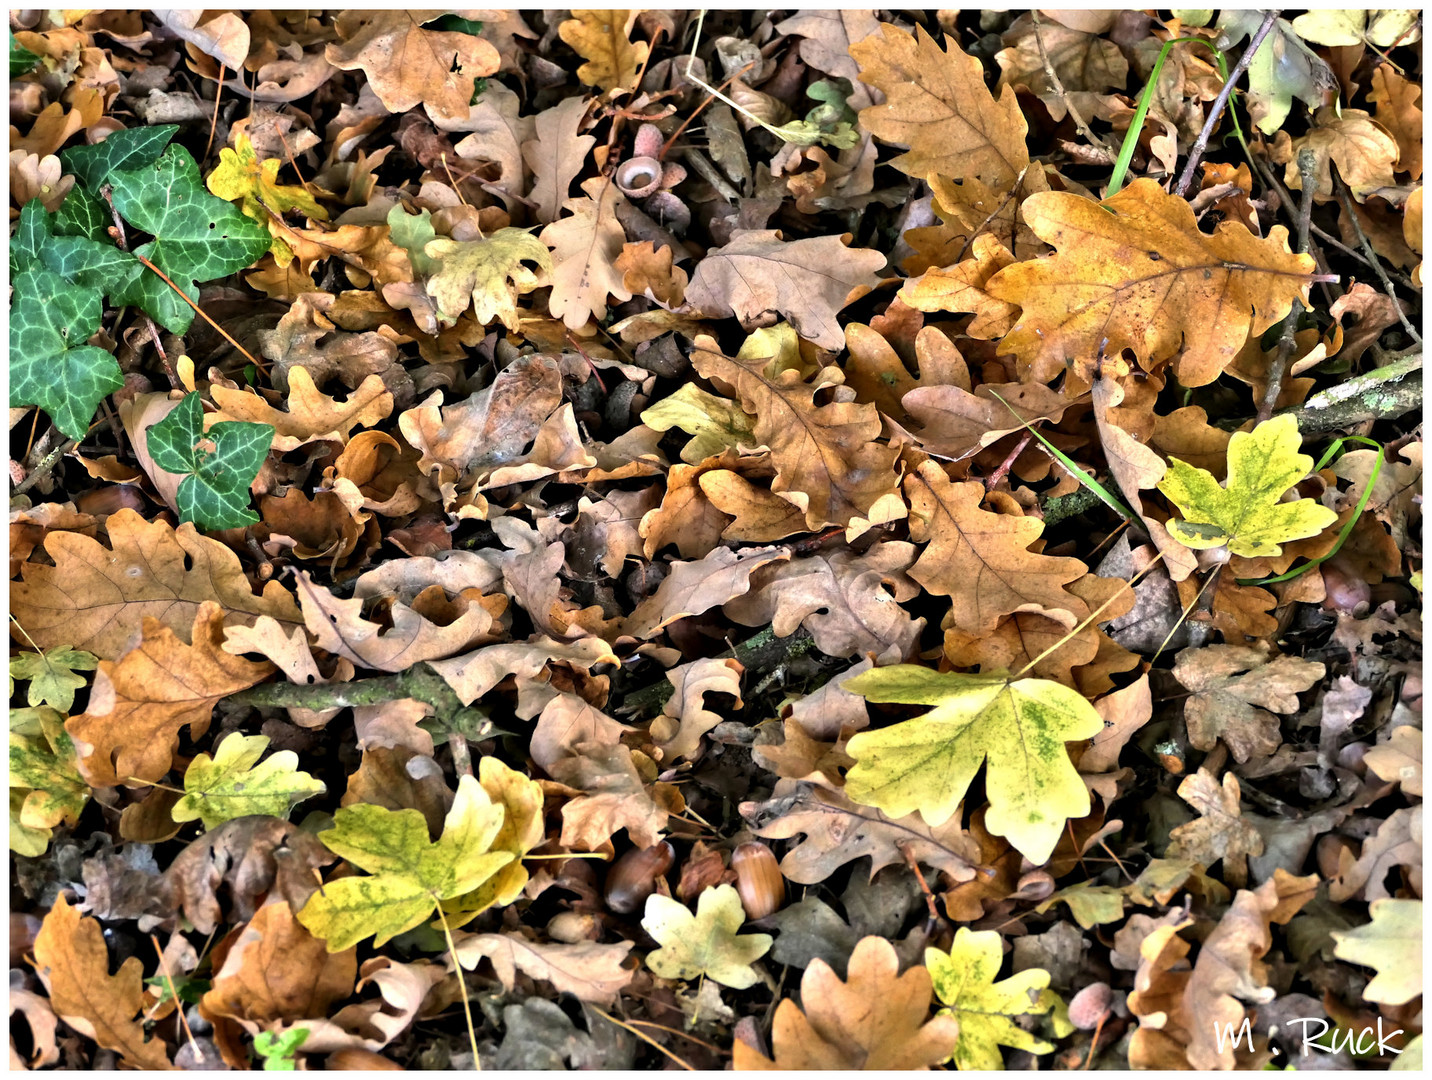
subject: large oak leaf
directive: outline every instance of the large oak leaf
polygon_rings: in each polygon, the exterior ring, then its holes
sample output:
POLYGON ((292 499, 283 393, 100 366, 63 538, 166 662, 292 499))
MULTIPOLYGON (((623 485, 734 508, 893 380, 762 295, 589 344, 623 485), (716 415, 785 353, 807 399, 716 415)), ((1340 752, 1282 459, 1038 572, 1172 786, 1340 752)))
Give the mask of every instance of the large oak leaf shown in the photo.
POLYGON ((890 24, 882 24, 880 38, 873 34, 849 48, 861 67, 860 79, 884 92, 887 102, 860 111, 860 125, 883 141, 910 149, 889 163, 910 175, 926 179, 937 174, 956 179, 975 176, 992 185, 1008 189, 1030 162, 1024 139, 1028 129, 1012 88, 1006 85, 997 101, 986 87, 981 62, 961 51, 953 38, 947 37, 945 50, 920 27, 914 36, 890 24))
POLYGON ((80 754, 80 768, 91 787, 114 787, 134 778, 155 783, 170 769, 181 729, 188 723, 196 739, 207 729, 213 707, 222 698, 255 685, 275 669, 267 662, 256 663, 228 654, 222 649, 224 613, 219 605, 209 600, 201 605, 192 625, 192 645, 185 644, 175 633, 156 619, 145 617, 141 644, 117 662, 101 661, 86 713, 66 721, 66 728, 80 754))
POLYGON ((910 504, 911 538, 929 545, 908 573, 930 592, 952 597, 951 623, 967 633, 991 632, 1004 616, 1020 611, 1037 611, 1053 618, 1067 618, 1070 629, 1090 612, 1084 600, 1064 588, 1087 573, 1087 567, 1077 559, 1050 557, 1027 550, 1043 531, 1042 521, 993 513, 979 508, 985 489, 979 482, 952 483, 937 463, 927 461, 905 479, 905 492, 910 504))
POLYGON ((1214 381, 1252 335, 1260 334, 1286 315, 1294 299, 1306 299, 1314 264, 1311 256, 1290 253, 1286 229, 1277 225, 1261 240, 1239 222, 1224 221, 1211 236, 1199 231, 1188 201, 1164 192, 1155 180, 1141 178, 1100 204, 1070 193, 1050 192, 1031 196, 1023 205, 1026 220, 1037 235, 1057 249, 1054 256, 1008 266, 987 282, 989 294, 1024 308, 1018 324, 1003 340, 1002 350, 1017 355, 1022 370, 1036 381, 1049 382, 1073 362, 1086 381, 1101 350, 1111 356, 1130 348, 1146 368, 1170 357, 1184 386, 1199 386, 1214 381))
POLYGON ((190 523, 176 529, 161 521, 146 522, 128 507, 110 515, 106 522, 110 548, 78 532, 52 531, 45 535, 44 546, 54 564, 23 563, 23 580, 11 584, 11 610, 39 649, 65 645, 92 652, 103 660, 117 660, 139 641, 143 620, 151 617, 180 637, 186 637, 203 601, 215 601, 230 624, 252 625, 260 615, 269 615, 288 628, 301 625, 302 619, 293 595, 273 580, 256 596, 236 556, 228 547, 199 533, 190 523))

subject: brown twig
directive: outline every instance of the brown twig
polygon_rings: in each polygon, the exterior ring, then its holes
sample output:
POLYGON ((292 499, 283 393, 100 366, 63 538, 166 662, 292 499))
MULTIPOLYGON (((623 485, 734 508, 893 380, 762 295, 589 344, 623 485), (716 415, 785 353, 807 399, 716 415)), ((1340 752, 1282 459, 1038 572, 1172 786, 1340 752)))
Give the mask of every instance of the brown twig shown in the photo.
MULTIPOLYGON (((663 161, 673 144, 686 129, 704 109, 717 99, 715 95, 709 95, 704 102, 693 111, 664 143, 658 157, 658 161, 663 161)), ((755 65, 757 61, 752 61, 735 72, 717 88, 718 92, 723 92, 734 81, 755 65)))
POLYGON ((226 67, 221 61, 217 81, 214 108, 206 148, 202 160, 206 160, 212 148, 215 136, 226 67))
POLYGON ((256 359, 224 329, 187 296, 166 274, 145 257, 136 254, 135 258, 161 278, 167 284, 199 315, 227 341, 260 370, 265 372, 269 371, 269 365, 256 359))
POLYGON ((14 488, 13 495, 17 496, 26 492, 53 469, 62 456, 75 448, 78 444, 78 440, 68 439, 56 447, 14 488))
POLYGON ((1386 294, 1391 300, 1404 329, 1416 344, 1421 345, 1422 339, 1405 314, 1402 303, 1397 298, 1393 284, 1384 270, 1356 215, 1351 194, 1345 183, 1337 172, 1335 163, 1330 162, 1334 186, 1341 204, 1364 251, 1386 294))
POLYGON ((1041 30, 1042 22, 1037 11, 1031 10, 1034 34, 1043 69, 1052 89, 1062 101, 1069 115, 1080 132, 1091 145, 1115 156, 1117 152, 1110 149, 1085 121, 1062 84, 1043 43, 1041 30))
POLYGON ((1255 54, 1272 29, 1278 17, 1279 11, 1275 9, 1265 13, 1263 21, 1243 52, 1209 111, 1206 121, 1194 144, 1174 190, 1179 197, 1185 197, 1192 183, 1195 171, 1206 149, 1214 129, 1237 83, 1250 64, 1255 54))
POLYGON ((992 491, 998 484, 1007 475, 1018 456, 1023 452, 1033 438, 1033 433, 1027 430, 1006 458, 985 480, 986 491, 992 491))
MULTIPOLYGON (((1269 367, 1263 397, 1257 412, 1257 422, 1262 423, 1271 417, 1282 390, 1282 384, 1295 343, 1298 321, 1305 308, 1296 298, 1291 304, 1278 345, 1269 367)), ((1297 160, 1303 188, 1303 196, 1296 224, 1298 253, 1306 253, 1309 245, 1309 230, 1314 200, 1317 190, 1317 157, 1309 147, 1299 151, 1297 160)))
MULTIPOLYGON (((998 205, 979 225, 966 240, 955 261, 961 263, 972 246, 974 241, 1005 207, 1018 193, 1029 168, 1028 164, 1020 172, 1011 188, 998 205)), ((1009 248, 1011 255, 1015 250, 1015 239, 1017 231, 1017 211, 1016 216, 1011 222, 1011 232, 1009 248)))

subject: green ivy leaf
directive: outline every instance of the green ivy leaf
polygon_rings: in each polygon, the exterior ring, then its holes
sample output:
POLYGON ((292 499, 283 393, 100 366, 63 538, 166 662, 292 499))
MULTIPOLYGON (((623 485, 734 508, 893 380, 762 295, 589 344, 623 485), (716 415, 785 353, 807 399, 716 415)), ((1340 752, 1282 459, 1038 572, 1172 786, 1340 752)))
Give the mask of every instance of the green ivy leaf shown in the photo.
POLYGON ((177 491, 176 501, 181 520, 205 529, 239 528, 257 522, 260 518, 249 509, 249 489, 272 444, 274 428, 266 424, 231 421, 217 423, 205 434, 199 394, 189 394, 163 419, 148 429, 147 448, 155 463, 163 470, 185 476, 177 491), (200 447, 204 440, 214 443, 213 451, 200 447))
POLYGON ((276 1036, 270 1031, 261 1031, 254 1037, 254 1049, 264 1060, 263 1071, 296 1071, 295 1054, 309 1034, 309 1028, 295 1028, 276 1036))
MULTIPOLYGON (((171 145, 155 163, 141 168, 116 170, 109 175, 113 204, 126 221, 156 238, 134 251, 159 267, 195 304, 198 298, 197 282, 217 279, 251 265, 268 251, 271 242, 267 229, 244 217, 237 208, 205 191, 197 165, 186 149, 171 145)), ((186 332, 195 314, 163 280, 143 266, 137 274, 111 291, 113 301, 137 305, 174 333, 186 332)))
POLYGON ((87 680, 75 671, 92 671, 97 667, 98 659, 94 654, 66 646, 58 646, 41 653, 20 653, 10 658, 10 673, 12 680, 30 681, 27 697, 30 706, 47 705, 63 713, 68 713, 73 704, 75 691, 85 685, 87 680))
POLYGON ((65 171, 75 175, 79 183, 92 194, 97 194, 113 172, 120 170, 135 170, 153 164, 179 129, 177 124, 142 127, 116 131, 100 143, 69 148, 61 152, 60 157, 65 171))
POLYGON ((68 194, 55 214, 52 229, 56 236, 81 236, 94 240, 108 240, 108 229, 112 223, 112 217, 100 201, 83 188, 77 185, 68 194))
POLYGON ((99 291, 73 285, 56 273, 34 266, 13 279, 10 334, 11 405, 36 405, 48 414, 62 433, 75 439, 83 439, 98 403, 108 394, 123 388, 122 374, 112 354, 100 348, 83 343, 99 329, 102 308, 99 291))
POLYGON ((236 732, 225 737, 214 756, 199 754, 193 759, 184 775, 185 796, 170 810, 175 823, 200 819, 207 831, 235 818, 252 815, 264 815, 286 819, 293 804, 325 792, 326 786, 307 773, 297 770, 298 755, 292 751, 281 751, 258 763, 270 741, 266 736, 246 736, 236 732))
POLYGON ((39 198, 31 200, 22 207, 15 231, 10 238, 9 255, 12 276, 33 268, 40 260, 40 254, 50 237, 46 212, 39 198))

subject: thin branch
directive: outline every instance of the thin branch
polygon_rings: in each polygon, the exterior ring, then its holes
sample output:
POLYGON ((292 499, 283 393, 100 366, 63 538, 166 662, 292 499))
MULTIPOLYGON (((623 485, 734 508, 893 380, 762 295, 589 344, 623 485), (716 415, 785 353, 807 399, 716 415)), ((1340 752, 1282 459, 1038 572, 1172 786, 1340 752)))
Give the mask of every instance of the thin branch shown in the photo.
POLYGON ((1192 182, 1195 171, 1206 149, 1214 129, 1237 83, 1249 66, 1255 54, 1272 29, 1280 12, 1275 9, 1265 13, 1263 21, 1233 69, 1210 110, 1204 125, 1191 150, 1183 171, 1174 189, 1178 196, 1185 197, 1192 182))
POLYGON ((1060 98, 1079 131, 1091 145, 1111 154, 1115 154, 1087 124, 1065 89, 1055 70, 1043 42, 1041 30, 1042 23, 1037 11, 1030 10, 1034 33, 1044 72, 1053 90, 1060 98))
POLYGON ((68 439, 53 449, 14 489, 13 495, 17 496, 26 492, 51 471, 62 456, 75 448, 78 444, 78 440, 68 439))
MULTIPOLYGON (((1269 368, 1263 396, 1257 412, 1257 422, 1262 423, 1271 417, 1282 391, 1282 385, 1295 343, 1298 322, 1305 308, 1296 298, 1291 304, 1279 342, 1269 368)), ((1318 188, 1317 175, 1318 161, 1315 153, 1308 147, 1299 151, 1297 160, 1302 183, 1302 200, 1297 221, 1297 249, 1300 254, 1307 252, 1309 244, 1309 231, 1314 200, 1318 188)))
MULTIPOLYGON (((1422 341, 1420 335, 1408 319, 1396 294, 1393 285, 1381 264, 1357 217, 1350 192, 1340 176, 1334 171, 1333 180, 1339 199, 1356 235, 1386 294, 1391 300, 1404 329, 1416 344, 1421 345, 1422 341)), ((1336 170, 1336 164, 1330 163, 1330 170, 1336 170)))

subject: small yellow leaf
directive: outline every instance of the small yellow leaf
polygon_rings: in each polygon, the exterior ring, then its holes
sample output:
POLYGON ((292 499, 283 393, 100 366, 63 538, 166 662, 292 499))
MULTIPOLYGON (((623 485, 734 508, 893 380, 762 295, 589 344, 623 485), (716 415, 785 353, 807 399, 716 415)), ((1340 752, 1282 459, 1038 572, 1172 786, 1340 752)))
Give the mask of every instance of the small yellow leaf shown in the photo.
POLYGON ((741 935, 737 933, 746 917, 739 895, 731 885, 721 885, 701 891, 695 916, 685 905, 657 893, 648 897, 642 926, 663 947, 647 957, 647 966, 658 975, 669 979, 692 980, 704 975, 714 981, 736 989, 746 989, 758 982, 758 975, 749 965, 770 950, 773 938, 766 934, 741 935))
POLYGON ((998 1046, 1003 1045, 1038 1053, 1049 1053, 1055 1047, 1017 1026, 1012 1018, 1023 1015, 1048 1013, 1059 999, 1047 989, 1051 975, 1041 968, 1028 969, 996 983, 1003 956, 1000 935, 995 931, 973 931, 963 926, 957 932, 949 953, 928 947, 924 958, 937 997, 949 1007, 939 1013, 959 1020, 959 1038, 951 1057, 958 1069, 998 1070, 1004 1067, 998 1046))
POLYGON ((1226 544, 1232 554, 1249 558, 1280 555, 1282 543, 1317 535, 1336 520, 1337 513, 1309 498, 1281 501, 1284 494, 1311 471, 1314 459, 1299 452, 1301 441, 1295 417, 1286 414, 1261 423, 1250 432, 1234 433, 1228 447, 1228 481, 1221 487, 1211 473, 1174 458, 1158 489, 1176 505, 1185 520, 1168 520, 1168 533, 1187 547, 1204 550, 1226 544))
POLYGON ((483 240, 460 242, 445 238, 430 241, 424 249, 427 256, 438 261, 440 268, 427 282, 427 291, 437 303, 440 318, 451 324, 473 304, 478 322, 485 326, 498 318, 510 331, 518 330, 517 297, 538 287, 543 279, 523 263, 534 262, 544 274, 552 269, 551 257, 545 245, 525 229, 507 227, 483 240))

